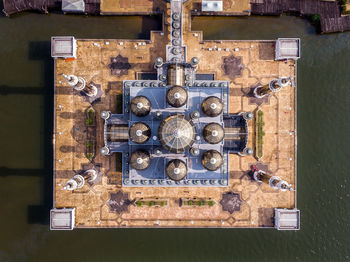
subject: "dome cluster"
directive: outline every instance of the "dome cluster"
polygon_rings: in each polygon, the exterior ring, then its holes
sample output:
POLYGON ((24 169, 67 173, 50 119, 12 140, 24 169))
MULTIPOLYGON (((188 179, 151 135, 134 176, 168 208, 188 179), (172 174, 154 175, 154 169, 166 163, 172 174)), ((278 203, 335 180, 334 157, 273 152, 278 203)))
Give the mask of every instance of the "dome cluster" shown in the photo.
MULTIPOLYGON (((191 155, 201 157, 201 163, 204 168, 210 171, 216 171, 222 166, 224 161, 221 153, 216 150, 209 150, 202 152, 196 147, 192 147, 196 140, 201 140, 197 133, 195 125, 193 121, 200 119, 201 115, 214 118, 222 114, 224 106, 222 100, 215 96, 209 96, 202 101, 201 106, 201 112, 196 110, 189 114, 189 117, 179 113, 170 115, 161 120, 158 129, 157 136, 163 148, 168 151, 175 154, 184 153, 187 149, 191 155)), ((180 108, 185 106, 188 101, 188 92, 186 88, 178 85, 173 85, 166 91, 166 101, 169 106, 175 108, 180 108)), ((214 121, 205 125, 201 134, 205 142, 212 145, 222 143, 225 135, 225 131, 222 125, 214 121)), ((145 144, 150 139, 152 132, 150 126, 145 122, 139 122, 132 123, 129 129, 129 139, 136 144, 145 144)), ((174 181, 180 181, 186 177, 188 170, 187 163, 181 159, 170 159, 165 166, 165 171, 168 178, 174 181)), ((130 104, 130 110, 136 117, 146 117, 152 112, 152 105, 150 99, 145 96, 140 95, 133 98, 130 104)), ((129 160, 132 168, 141 171, 151 167, 152 161, 152 156, 148 151, 141 149, 137 149, 131 155, 129 160)), ((156 116, 161 119, 163 114, 160 112, 160 117, 156 116)), ((176 80, 174 74, 173 78, 176 80)))

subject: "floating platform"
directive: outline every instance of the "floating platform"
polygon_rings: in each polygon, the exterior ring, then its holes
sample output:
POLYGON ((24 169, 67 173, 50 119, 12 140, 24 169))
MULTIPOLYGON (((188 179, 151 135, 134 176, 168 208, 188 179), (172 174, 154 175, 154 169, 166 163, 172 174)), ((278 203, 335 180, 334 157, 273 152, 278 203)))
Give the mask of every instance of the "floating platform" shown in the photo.
MULTIPOLYGON (((52 38, 52 53, 55 62, 54 131, 53 137, 54 151, 54 192, 53 215, 59 210, 74 209, 73 223, 75 228, 165 227, 275 228, 275 209, 296 210, 296 163, 297 143, 296 124, 297 60, 300 56, 299 39, 283 39, 267 41, 254 40, 250 41, 223 40, 203 41, 202 32, 190 31, 192 5, 198 2, 162 1, 158 8, 163 15, 163 31, 151 33, 150 40, 98 39, 52 38), (149 98, 152 104, 161 103, 150 110, 149 118, 160 117, 159 110, 179 112, 189 117, 202 119, 203 110, 200 106, 206 95, 200 95, 202 89, 215 94, 216 87, 225 102, 223 108, 213 120, 226 128, 223 146, 213 145, 217 151, 228 156, 223 161, 227 176, 213 175, 212 180, 219 179, 217 184, 211 184, 209 171, 202 172, 204 163, 192 165, 191 181, 187 184, 187 178, 162 186, 158 180, 162 179, 154 168, 154 180, 151 172, 141 173, 129 168, 129 150, 134 144, 129 140, 132 119, 143 119, 129 115, 131 99, 139 94, 149 98), (198 116, 193 115, 190 107, 196 106, 193 99, 182 108, 168 110, 170 101, 165 102, 167 91, 162 93, 175 83, 180 83, 184 90, 194 88, 193 97, 198 100, 198 116), (254 178, 252 167, 256 170, 261 170, 271 178, 269 182, 259 181, 254 178), (284 180, 291 190, 278 190, 280 184, 273 183, 284 180), (243 146, 235 147, 236 143, 226 143, 233 139, 244 141, 243 146), (259 88, 267 94, 259 99, 254 93, 259 88), (111 152, 112 146, 121 148, 120 154, 111 152), (132 175, 138 179, 138 184, 129 184, 132 175), (110 131, 113 145, 105 139, 110 131), (281 81, 286 84, 283 88, 275 89, 281 81), (173 72, 162 76, 170 67, 173 72), (265 87, 274 86, 274 93, 265 87), (202 178, 200 174, 208 174, 208 179, 202 178), (211 76, 200 80, 196 76, 211 76), (153 87, 158 90, 152 98, 153 87), (174 26, 174 18, 181 23, 174 26), (147 76, 152 76, 151 80, 142 79, 147 76), (114 127, 108 128, 111 120, 114 127), (181 28, 180 34, 173 32, 181 28)), ((148 150, 152 161, 169 149, 160 145, 156 132, 147 143, 136 147, 148 150), (153 146, 161 146, 159 153, 153 146)), ((186 147, 184 152, 174 152, 170 157, 183 159, 188 164, 187 154, 197 155, 186 147)), ((210 145, 201 139, 202 131, 197 132, 199 138, 189 144, 198 146, 200 152, 210 145)), ((150 161, 146 154, 138 163, 142 169, 142 161, 150 161)), ((58 229, 60 223, 52 224, 51 229, 58 229)), ((181 136, 181 132, 177 131, 171 134, 176 137, 181 136)), ((193 119, 196 130, 201 130, 199 125, 193 119)), ((176 177, 184 172, 179 169, 176 177)), ((149 124, 152 133, 155 128, 149 124)), ((61 224, 68 225, 67 220, 61 224)))

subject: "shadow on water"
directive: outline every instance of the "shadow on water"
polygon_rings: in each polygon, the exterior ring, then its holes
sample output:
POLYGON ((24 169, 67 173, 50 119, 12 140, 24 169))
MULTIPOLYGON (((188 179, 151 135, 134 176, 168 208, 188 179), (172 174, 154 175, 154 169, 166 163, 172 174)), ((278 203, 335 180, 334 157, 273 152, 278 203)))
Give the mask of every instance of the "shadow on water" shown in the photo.
MULTIPOLYGON (((54 93, 52 88, 54 81, 54 63, 51 57, 51 47, 49 41, 42 41, 37 42, 29 42, 29 60, 38 60, 43 63, 44 73, 44 88, 35 88, 9 87, 5 86, 1 90, 0 94, 4 95, 9 93, 28 94, 42 94, 44 97, 44 130, 45 130, 43 139, 44 149, 44 166, 43 170, 29 170, 25 169, 21 170, 4 169, 4 175, 22 175, 35 174, 41 176, 43 179, 43 187, 42 191, 43 201, 42 205, 29 205, 28 208, 27 219, 29 224, 49 224, 49 214, 52 207, 53 199, 53 148, 52 143, 53 121, 53 97, 54 93)), ((141 39, 150 39, 150 30, 158 31, 162 29, 162 15, 154 15, 150 16, 142 16, 142 29, 138 36, 141 39)))
POLYGON ((3 166, 1 166, 0 169, 0 177, 13 176, 43 176, 45 172, 45 170, 43 169, 38 169, 20 168, 10 168, 3 166))
MULTIPOLYGON (((43 169, 19 168, 12 168, 5 166, 0 166, 0 177, 19 176, 31 176, 39 177, 42 182, 42 187, 40 191, 42 202, 37 205, 27 205, 27 222, 30 224, 40 224, 49 225, 49 214, 52 207, 53 199, 53 148, 52 143, 53 121, 53 99, 54 91, 53 87, 54 79, 54 62, 51 56, 51 47, 50 41, 28 41, 28 55, 24 60, 34 61, 40 64, 40 68, 44 70, 42 77, 43 81, 42 85, 29 87, 17 85, 12 86, 4 83, 0 87, 0 96, 13 95, 38 95, 44 98, 44 102, 43 109, 39 116, 43 118, 42 123, 44 132, 40 138, 43 152, 43 169)), ((138 27, 138 22, 141 17, 135 18, 136 24, 130 28, 125 37, 129 39, 150 39, 150 30, 158 31, 162 29, 162 15, 152 15, 150 16, 142 16, 142 28, 138 27)), ((79 37, 88 38, 102 38, 106 37, 105 32, 97 29, 92 32, 80 32, 77 28, 76 30, 80 33, 79 37)), ((102 24, 110 24, 111 21, 122 24, 127 24, 130 18, 120 18, 104 17, 97 21, 102 21, 102 24)), ((61 18, 56 18, 65 21, 75 21, 75 17, 71 17, 65 16, 61 18)), ((115 38, 119 38, 122 33, 118 31, 107 37, 115 38)), ((22 12, 14 16, 27 16, 32 14, 26 12, 22 12)), ((10 19, 3 14, 0 14, 0 18, 10 19)), ((50 22, 55 16, 46 16, 50 22)), ((48 36, 57 34, 57 32, 50 32, 48 36)), ((95 21, 97 17, 93 17, 88 21, 95 21)), ((0 9, 3 9, 2 1, 0 1, 0 9)), ((57 29, 60 34, 64 34, 59 29, 57 29)), ((97 24, 91 22, 93 27, 97 24)), ((102 26, 98 23, 98 29, 102 26)), ((17 17, 12 20, 19 19, 17 17)), ((63 174, 69 176, 70 174, 63 174)))
POLYGON ((44 108, 45 108, 43 117, 44 129, 45 131, 43 135, 44 153, 44 166, 43 170, 39 170, 38 174, 43 177, 43 187, 42 191, 43 197, 43 201, 42 205, 28 205, 28 223, 49 224, 49 212, 52 207, 53 199, 53 157, 52 132, 53 132, 53 92, 54 74, 53 69, 54 63, 51 57, 50 42, 46 41, 41 42, 29 42, 29 60, 39 60, 43 63, 44 73, 44 84, 45 88, 42 89, 42 94, 44 97, 44 108))
POLYGON ((160 15, 156 14, 158 15, 142 16, 142 27, 141 31, 138 35, 138 39, 150 39, 150 34, 151 30, 154 31, 161 31, 162 29, 162 15, 158 14, 160 15))
POLYGON ((304 36, 315 35, 317 32, 316 28, 306 19, 289 15, 284 15, 280 16, 260 16, 230 17, 198 16, 191 16, 191 30, 196 31, 203 31, 203 40, 215 40, 219 39, 224 40, 249 40, 253 39, 268 40, 285 37, 296 37, 303 38, 304 36))
POLYGON ((0 95, 18 94, 31 95, 40 95, 44 93, 44 88, 38 87, 18 87, 14 86, 0 85, 0 95))
POLYGON ((0 12, 1 10, 0 15, 0 19, 2 17, 6 17, 3 11, 2 13, 3 8, 4 9, 3 1, 0 1, 0 12))

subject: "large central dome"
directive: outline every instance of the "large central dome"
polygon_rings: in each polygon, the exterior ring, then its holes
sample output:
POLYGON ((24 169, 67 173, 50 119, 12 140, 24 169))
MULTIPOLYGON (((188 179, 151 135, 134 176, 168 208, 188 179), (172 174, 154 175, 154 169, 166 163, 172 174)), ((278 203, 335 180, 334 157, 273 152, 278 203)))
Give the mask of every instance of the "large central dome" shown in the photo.
POLYGON ((179 153, 183 152, 188 148, 194 143, 196 133, 195 128, 192 122, 186 119, 184 115, 176 114, 178 115, 173 115, 168 117, 162 121, 159 127, 158 132, 159 137, 160 141, 164 148, 174 153, 179 153))

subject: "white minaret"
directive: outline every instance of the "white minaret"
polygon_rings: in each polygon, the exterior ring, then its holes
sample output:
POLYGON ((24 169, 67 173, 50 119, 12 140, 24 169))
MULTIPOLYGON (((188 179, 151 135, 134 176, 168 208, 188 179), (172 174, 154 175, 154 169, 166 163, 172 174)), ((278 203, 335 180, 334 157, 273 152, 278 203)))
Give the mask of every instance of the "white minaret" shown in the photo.
POLYGON ((83 187, 85 183, 85 181, 92 182, 97 178, 97 171, 93 169, 88 169, 90 170, 85 171, 83 175, 79 175, 79 174, 74 175, 72 179, 68 180, 63 188, 65 190, 72 191, 83 187))
POLYGON ((84 78, 73 75, 68 75, 62 74, 62 75, 66 80, 69 85, 73 87, 74 90, 79 91, 83 91, 87 96, 92 97, 97 95, 97 87, 93 84, 91 82, 91 84, 87 86, 85 81, 84 78))
POLYGON ((85 171, 83 176, 85 180, 89 182, 94 182, 92 181, 96 180, 97 176, 97 171, 93 169, 88 169, 90 170, 85 171))
POLYGON ((278 79, 274 79, 269 82, 269 84, 263 86, 259 86, 254 89, 254 96, 257 98, 262 98, 273 92, 273 93, 277 93, 278 92, 283 88, 291 84, 292 77, 282 77, 278 79))
POLYGON ((93 97, 97 95, 98 90, 96 86, 92 83, 89 84, 89 85, 84 88, 83 92, 90 97, 93 97))
POLYGON ((85 87, 86 86, 86 82, 85 82, 84 78, 75 76, 76 75, 68 75, 62 74, 62 76, 66 79, 67 83, 71 86, 76 90, 78 91, 82 91, 85 87))
POLYGON ((255 181, 262 183, 269 184, 271 188, 280 190, 284 192, 285 191, 290 190, 288 191, 292 191, 294 190, 291 185, 277 176, 272 176, 261 170, 254 170, 253 177, 255 181))
POLYGON ((80 188, 84 186, 85 182, 85 180, 83 176, 76 174, 78 175, 74 175, 72 179, 68 180, 63 189, 64 190, 72 191, 80 188))

